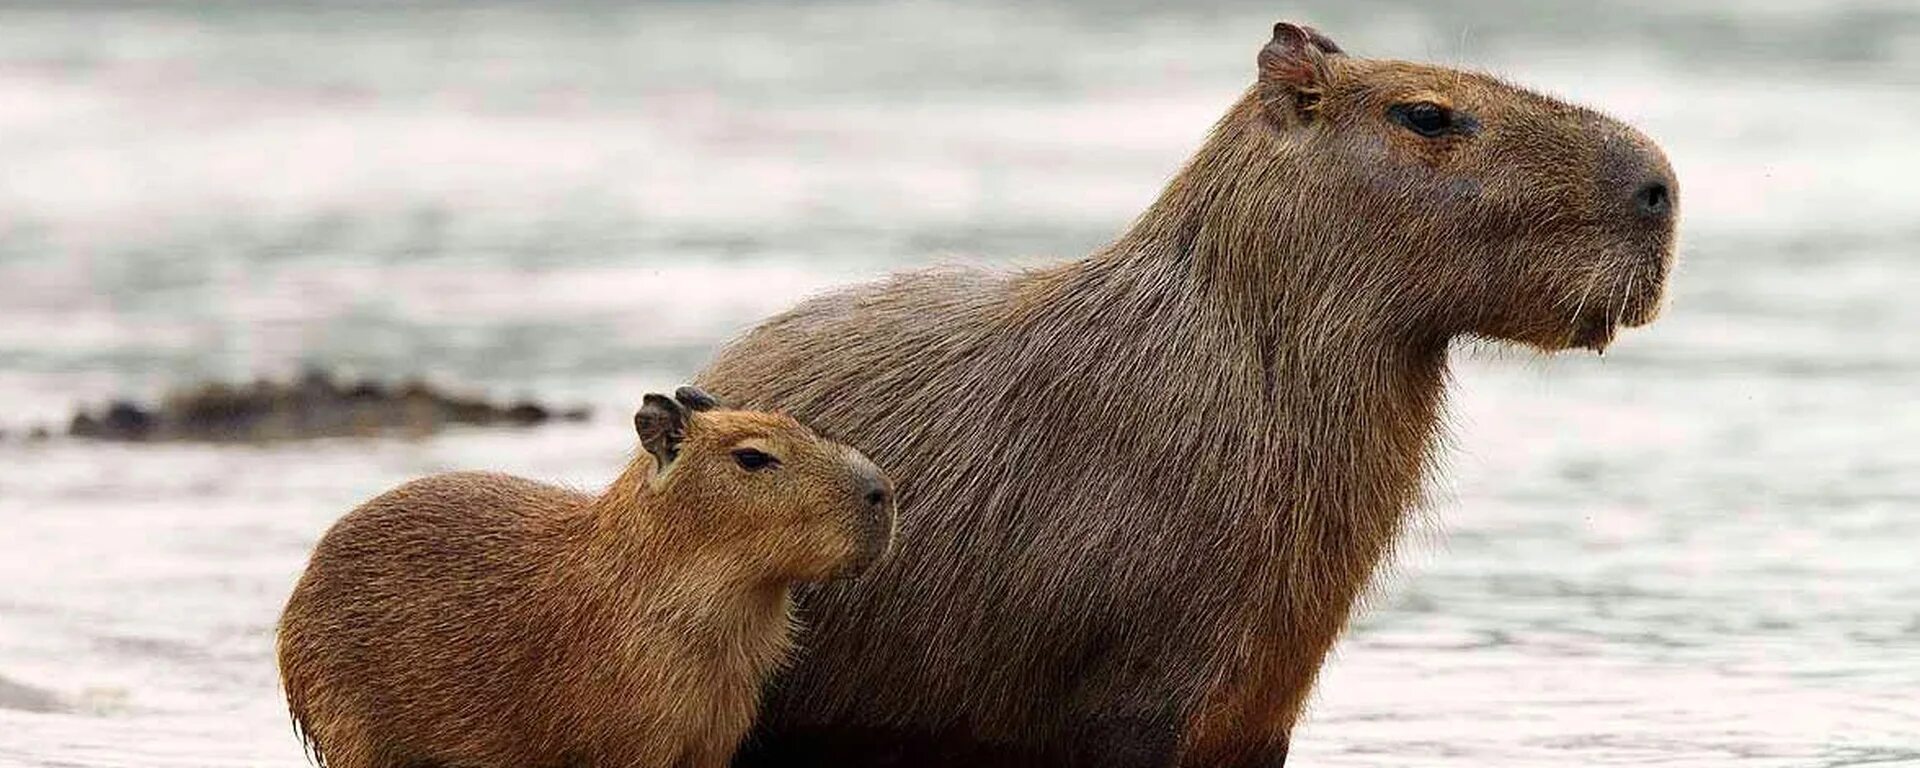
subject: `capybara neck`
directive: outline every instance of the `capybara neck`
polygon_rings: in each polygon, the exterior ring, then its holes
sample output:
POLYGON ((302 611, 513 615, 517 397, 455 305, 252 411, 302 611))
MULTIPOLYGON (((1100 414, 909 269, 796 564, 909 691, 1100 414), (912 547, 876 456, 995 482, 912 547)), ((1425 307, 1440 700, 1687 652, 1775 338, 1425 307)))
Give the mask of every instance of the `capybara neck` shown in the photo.
POLYGON ((1270 353, 1267 365, 1343 364, 1358 353, 1376 359, 1385 354, 1424 368, 1438 363, 1451 333, 1416 300, 1398 289, 1390 274, 1371 267, 1420 245, 1354 223, 1350 209, 1328 205, 1306 165, 1288 160, 1286 152, 1300 150, 1279 145, 1261 119, 1258 94, 1250 89, 1216 125, 1196 153, 1124 235, 1091 258, 1096 262, 1113 261, 1116 270, 1180 284, 1194 296, 1229 309, 1222 319, 1254 341, 1249 347, 1270 353), (1301 351, 1292 361, 1271 356, 1286 350, 1301 351), (1343 347, 1354 354, 1327 355, 1343 347))
POLYGON ((577 549, 587 570, 597 575, 612 599, 622 602, 645 602, 633 591, 639 587, 652 593, 673 592, 678 599, 663 604, 689 608, 687 619, 698 624, 711 626, 716 609, 734 619, 769 618, 775 613, 784 622, 790 578, 767 568, 764 559, 744 550, 754 542, 730 540, 737 530, 699 518, 703 511, 689 508, 654 480, 654 462, 645 454, 635 457, 609 487, 587 504, 575 523, 588 542, 577 549))
POLYGON ((1246 470, 1262 480, 1265 514, 1231 517, 1238 541, 1265 541, 1278 557, 1244 559, 1255 570, 1245 583, 1261 586, 1272 607, 1300 614, 1329 634, 1339 631, 1347 607, 1390 544, 1416 498, 1436 434, 1444 395, 1449 333, 1433 324, 1391 284, 1364 268, 1397 243, 1370 239, 1349 223, 1312 210, 1311 182, 1294 165, 1272 159, 1275 149, 1260 133, 1257 98, 1250 92, 1217 125, 1202 148, 1125 235, 1086 259, 1034 274, 1040 301, 1070 310, 1049 315, 1059 339, 1087 338, 1093 328, 1188 329, 1177 345, 1139 347, 1156 355, 1139 362, 1166 371, 1155 378, 1229 389, 1195 414, 1184 408, 1130 414, 1166 422, 1144 430, 1190 435, 1195 448, 1251 434, 1267 441, 1256 454, 1264 464, 1246 470))

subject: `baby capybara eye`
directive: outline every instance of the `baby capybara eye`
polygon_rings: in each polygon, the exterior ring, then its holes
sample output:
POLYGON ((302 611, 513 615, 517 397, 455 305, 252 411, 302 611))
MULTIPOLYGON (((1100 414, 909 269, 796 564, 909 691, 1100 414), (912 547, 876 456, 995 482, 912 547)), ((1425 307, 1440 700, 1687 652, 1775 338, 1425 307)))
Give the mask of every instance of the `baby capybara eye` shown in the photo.
POLYGON ((733 450, 731 454, 736 463, 745 470, 752 471, 758 471, 769 468, 777 467, 781 464, 778 459, 762 451, 746 448, 733 450))

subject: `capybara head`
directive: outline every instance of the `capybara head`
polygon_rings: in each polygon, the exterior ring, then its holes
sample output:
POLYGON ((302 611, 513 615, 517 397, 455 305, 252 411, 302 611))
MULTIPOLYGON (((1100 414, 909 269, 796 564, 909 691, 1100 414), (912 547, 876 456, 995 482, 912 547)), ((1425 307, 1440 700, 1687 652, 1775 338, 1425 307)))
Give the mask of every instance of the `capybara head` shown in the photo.
POLYGON ((644 448, 653 458, 655 472, 647 485, 677 509, 701 511, 708 519, 681 522, 755 544, 777 574, 802 581, 856 575, 890 550, 896 523, 893 485, 886 475, 857 450, 823 438, 787 415, 726 409, 697 387, 682 387, 671 397, 649 393, 633 421, 644 448))
MULTIPOLYGON (((1579 346, 1603 350, 1619 327, 1645 324, 1657 315, 1674 252, 1679 189, 1662 150, 1640 132, 1602 114, 1531 92, 1491 77, 1405 61, 1356 58, 1310 27, 1281 22, 1258 55, 1253 114, 1239 117, 1260 124, 1248 162, 1258 174, 1281 163, 1295 167, 1279 205, 1292 207, 1296 218, 1356 217, 1324 228, 1344 242, 1320 244, 1319 252, 1387 257, 1363 262, 1367 270, 1386 270, 1363 279, 1388 281, 1394 312, 1415 329, 1445 336, 1465 333, 1526 343, 1549 351, 1579 346)), ((1338 282, 1358 279, 1337 263, 1322 270, 1338 282)))

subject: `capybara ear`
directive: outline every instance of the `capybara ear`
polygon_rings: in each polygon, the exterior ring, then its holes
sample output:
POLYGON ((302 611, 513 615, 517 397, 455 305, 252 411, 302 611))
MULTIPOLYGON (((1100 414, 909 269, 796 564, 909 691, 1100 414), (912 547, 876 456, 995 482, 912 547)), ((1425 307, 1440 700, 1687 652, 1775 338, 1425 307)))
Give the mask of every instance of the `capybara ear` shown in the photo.
POLYGON ((693 411, 705 411, 723 408, 719 400, 698 387, 690 386, 682 386, 675 391, 674 397, 680 404, 693 411))
POLYGON ((1311 121, 1331 78, 1326 56, 1343 53, 1338 45, 1312 27, 1280 21, 1274 25, 1272 40, 1263 47, 1258 56, 1258 86, 1262 103, 1269 117, 1282 126, 1290 126, 1311 121))
POLYGON ((655 459, 656 472, 664 472, 676 457, 680 443, 684 439, 688 412, 680 403, 663 395, 650 393, 645 396, 641 407, 634 417, 635 428, 643 446, 655 459))

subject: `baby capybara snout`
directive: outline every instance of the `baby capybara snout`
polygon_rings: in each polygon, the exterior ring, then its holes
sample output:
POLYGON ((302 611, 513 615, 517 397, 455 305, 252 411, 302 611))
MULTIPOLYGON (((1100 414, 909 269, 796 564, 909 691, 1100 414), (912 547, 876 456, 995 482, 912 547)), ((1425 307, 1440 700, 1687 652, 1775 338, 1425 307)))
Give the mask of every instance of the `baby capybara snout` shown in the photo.
POLYGON ((888 551, 894 526, 894 491, 885 474, 857 450, 826 439, 784 414, 729 410, 698 389, 684 387, 671 396, 647 395, 633 422, 643 447, 613 484, 596 496, 507 475, 469 472, 424 477, 381 495, 347 514, 321 539, 281 618, 277 655, 291 714, 311 750, 330 768, 384 768, 407 765, 514 766, 582 765, 723 768, 756 715, 761 689, 792 647, 791 587, 856 574, 888 551))
POLYGON ((887 554, 891 549, 897 527, 897 507, 892 481, 876 466, 857 450, 846 448, 847 461, 852 473, 857 502, 852 505, 850 536, 855 545, 855 554, 837 575, 841 577, 857 576, 887 554))

